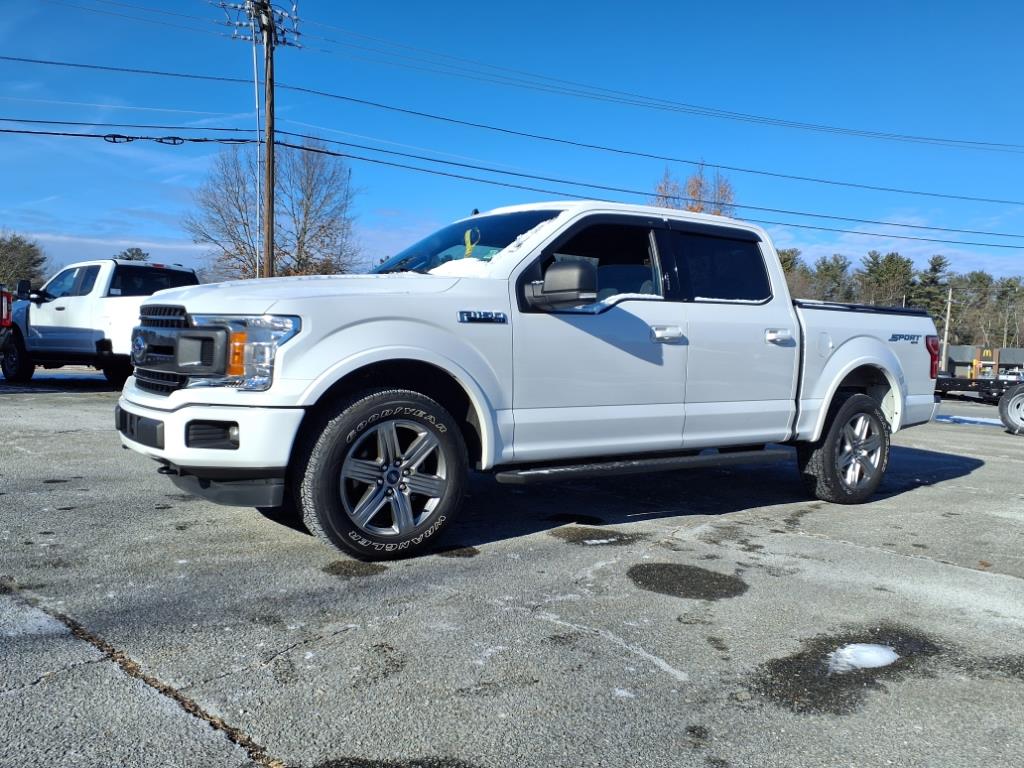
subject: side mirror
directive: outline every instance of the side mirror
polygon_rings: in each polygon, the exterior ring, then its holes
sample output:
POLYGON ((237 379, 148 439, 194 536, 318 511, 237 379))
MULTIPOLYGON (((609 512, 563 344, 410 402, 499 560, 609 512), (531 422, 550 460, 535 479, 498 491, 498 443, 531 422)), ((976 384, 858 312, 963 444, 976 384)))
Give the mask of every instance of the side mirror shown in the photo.
POLYGON ((545 272, 543 280, 526 285, 526 301, 532 307, 545 311, 572 307, 593 302, 597 296, 597 267, 592 263, 585 260, 553 262, 545 272))
POLYGON ((17 281, 16 296, 19 300, 29 300, 31 293, 31 285, 29 279, 22 279, 17 281))

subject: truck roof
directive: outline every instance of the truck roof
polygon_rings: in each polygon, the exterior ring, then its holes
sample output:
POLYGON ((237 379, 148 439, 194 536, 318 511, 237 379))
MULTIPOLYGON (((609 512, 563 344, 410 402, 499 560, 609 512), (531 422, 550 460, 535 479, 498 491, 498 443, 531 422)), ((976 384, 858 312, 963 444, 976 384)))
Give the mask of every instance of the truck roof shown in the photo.
POLYGON ((744 229, 757 233, 764 241, 771 242, 767 233, 762 227, 742 220, 720 215, 701 213, 655 206, 612 202, 597 200, 571 200, 567 201, 552 201, 500 207, 484 213, 497 214, 536 210, 558 210, 580 212, 616 212, 645 215, 659 218, 693 222, 744 229))
POLYGON ((190 272, 195 273, 194 269, 177 264, 110 258, 102 258, 98 259, 93 259, 71 263, 64 265, 60 269, 103 264, 108 262, 112 262, 120 266, 130 267, 145 267, 190 272))

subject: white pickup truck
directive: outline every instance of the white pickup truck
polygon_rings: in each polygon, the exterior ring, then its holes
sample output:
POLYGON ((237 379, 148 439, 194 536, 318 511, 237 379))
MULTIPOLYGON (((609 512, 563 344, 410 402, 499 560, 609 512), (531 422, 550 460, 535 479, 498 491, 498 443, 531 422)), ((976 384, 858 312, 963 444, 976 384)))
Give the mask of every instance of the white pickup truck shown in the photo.
POLYGON ((393 257, 369 275, 293 278, 214 284, 165 293, 144 303, 134 342, 135 377, 127 382, 115 415, 123 445, 157 460, 179 488, 227 504, 293 507, 311 531, 328 543, 366 558, 392 558, 423 550, 458 513, 470 467, 511 483, 790 459, 794 445, 809 493, 836 503, 861 503, 876 490, 887 467, 891 432, 930 420, 934 414, 938 345, 933 323, 924 312, 791 300, 776 252, 763 229, 729 218, 601 202, 571 202, 506 207, 455 222, 393 257))
POLYGON ((156 291, 199 284, 195 272, 184 267, 139 261, 106 259, 76 263, 65 267, 36 291, 31 291, 27 280, 20 281, 10 330, 0 336, 2 374, 8 382, 21 383, 30 380, 37 365, 49 368, 78 364, 91 365, 102 370, 110 383, 120 388, 132 371, 130 355, 131 336, 142 302, 156 291))

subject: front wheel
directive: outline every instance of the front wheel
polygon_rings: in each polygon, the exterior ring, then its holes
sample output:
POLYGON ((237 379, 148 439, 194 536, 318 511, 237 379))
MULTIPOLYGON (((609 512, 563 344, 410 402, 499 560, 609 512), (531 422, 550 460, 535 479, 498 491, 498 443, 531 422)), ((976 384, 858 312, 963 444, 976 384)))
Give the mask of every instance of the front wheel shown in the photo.
POLYGON ((857 504, 866 501, 879 487, 887 466, 890 449, 890 426, 874 399, 864 394, 852 394, 836 400, 830 411, 824 436, 815 443, 799 446, 798 461, 801 474, 808 491, 819 499, 840 504, 857 504))
POLYGON ((1024 383, 1008 389, 999 401, 999 415, 1003 424, 1009 433, 1020 435, 1024 434, 1024 383))
POLYGON ((299 467, 298 500, 307 529, 326 543, 365 559, 390 559, 407 556, 425 550, 454 518, 461 507, 468 470, 466 448, 458 426, 450 414, 434 400, 408 390, 387 390, 361 396, 330 414, 299 467))
POLYGON ((27 350, 19 333, 15 332, 4 346, 0 368, 6 381, 13 383, 24 383, 29 381, 34 374, 35 366, 30 354, 27 350))

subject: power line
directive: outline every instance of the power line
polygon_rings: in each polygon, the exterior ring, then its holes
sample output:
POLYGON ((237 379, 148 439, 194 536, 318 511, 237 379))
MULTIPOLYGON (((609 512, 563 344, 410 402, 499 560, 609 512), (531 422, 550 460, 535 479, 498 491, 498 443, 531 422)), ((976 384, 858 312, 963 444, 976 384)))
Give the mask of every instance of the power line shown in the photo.
MULTIPOLYGON (((282 135, 395 156, 495 174, 569 186, 575 186, 650 199, 652 192, 597 183, 507 170, 483 165, 440 159, 428 156, 379 148, 363 144, 324 138, 308 134, 281 130, 277 130, 282 135)), ((980 235, 990 237, 1024 239, 1024 234, 926 225, 895 221, 889 221, 755 205, 735 203, 730 206, 744 210, 828 220, 958 234, 980 235)), ((32 124, 88 125, 100 127, 170 130, 190 130, 187 126, 122 123, 81 122, 8 118, 0 118, 0 122, 14 122, 32 124)), ((668 198, 679 201, 708 204, 713 202, 680 195, 669 195, 668 198)), ((220 132, 253 133, 248 129, 220 127, 198 129, 220 132)))
MULTIPOLYGON (((437 65, 452 67, 457 71, 429 70, 436 73, 462 76, 510 85, 630 105, 775 126, 879 139, 921 143, 942 146, 1016 152, 1024 151, 1024 144, 915 135, 895 132, 853 128, 793 120, 686 103, 621 90, 611 89, 562 78, 493 65, 477 60, 459 57, 357 33, 326 23, 304 19, 304 23, 337 30, 344 34, 403 49, 421 52, 435 57, 470 64, 477 68, 482 67, 496 71, 522 75, 535 81, 546 81, 554 85, 543 85, 525 80, 501 76, 501 80, 490 79, 461 70, 457 67, 418 57, 395 53, 315 35, 306 36, 346 47, 437 65)), ((111 0, 92 0, 105 4, 179 17, 206 20, 199 16, 178 13, 111 0)), ((86 7, 73 5, 63 0, 46 0, 82 10, 111 14, 142 21, 153 21, 86 7)), ((313 49, 329 54, 336 52, 322 49, 313 49)), ((206 31, 187 27, 179 27, 193 31, 206 31)))
POLYGON ((169 16, 210 22, 209 18, 202 16, 172 11, 145 5, 140 5, 112 0, 91 0, 92 2, 131 9, 143 11, 169 16))
POLYGON ((47 136, 52 137, 98 138, 114 144, 130 143, 136 141, 149 141, 169 145, 179 145, 187 143, 248 144, 256 140, 248 138, 184 137, 176 135, 160 136, 91 133, 83 132, 52 131, 0 128, 0 133, 7 134, 47 136))
MULTIPOLYGON (((578 199, 588 200, 593 198, 574 194, 511 184, 498 181, 466 176, 370 158, 313 147, 292 144, 285 142, 277 142, 278 146, 368 162, 449 177, 469 180, 499 186, 537 191, 546 194, 566 195, 578 199)), ((832 232, 870 236, 884 239, 889 238, 905 240, 958 245, 968 245, 984 247, 992 247, 1017 250, 1024 250, 1024 246, 1020 245, 985 243, 929 238, 905 235, 893 235, 836 228, 832 228, 747 218, 743 220, 757 223, 782 226, 795 226, 800 228, 832 232)))
MULTIPOLYGON (((697 160, 568 139, 518 130, 421 111, 306 87, 278 83, 277 88, 346 102, 406 115, 528 139, 627 156, 698 166, 702 165, 734 172, 881 192, 991 204, 1024 206, 1024 201, 1018 200, 918 190, 882 185, 875 185, 772 171, 697 160)), ((8 56, 0 55, 0 60, 43 65, 206 81, 248 84, 249 80, 234 77, 185 73, 8 56)))
MULTIPOLYGON (((384 39, 351 32, 342 28, 306 19, 304 23, 338 30, 346 34, 399 48, 426 53, 430 56, 472 64, 472 75, 454 65, 444 63, 319 36, 306 34, 311 38, 317 38, 342 46, 430 64, 455 68, 457 72, 432 71, 486 80, 478 71, 480 67, 525 76, 536 81, 549 81, 545 84, 499 75, 503 84, 557 92, 565 94, 650 108, 783 127, 871 138, 928 144, 942 146, 1016 152, 1024 151, 1024 144, 915 135, 879 130, 853 128, 800 121, 710 107, 647 96, 633 92, 605 88, 575 81, 514 69, 492 65, 476 60, 457 57, 421 48, 394 43, 384 39)), ((395 62, 385 62, 400 66, 406 66, 395 62)))
MULTIPOLYGON (((278 141, 277 146, 429 174, 508 188, 530 191, 584 200, 593 198, 588 196, 455 173, 347 153, 337 152, 323 148, 278 141)), ((175 145, 190 143, 254 144, 257 140, 250 138, 225 138, 166 136, 131 136, 120 134, 104 134, 76 132, 42 131, 23 129, 0 129, 0 133, 65 137, 100 138, 112 143, 126 143, 139 140, 175 145)), ((895 239, 955 245, 1024 250, 1024 245, 966 241, 862 231, 749 218, 745 220, 757 223, 839 233, 853 234, 886 239, 895 239)), ((584 184, 573 182, 557 182, 584 186, 584 184)))
MULTIPOLYGON (((212 29, 204 29, 156 19, 141 17, 104 9, 79 5, 62 0, 43 0, 46 2, 82 11, 117 17, 182 30, 225 37, 230 36, 212 29)), ((108 0, 94 0, 98 2, 108 2, 108 0)), ((110 3, 114 5, 126 5, 121 3, 110 3)))

